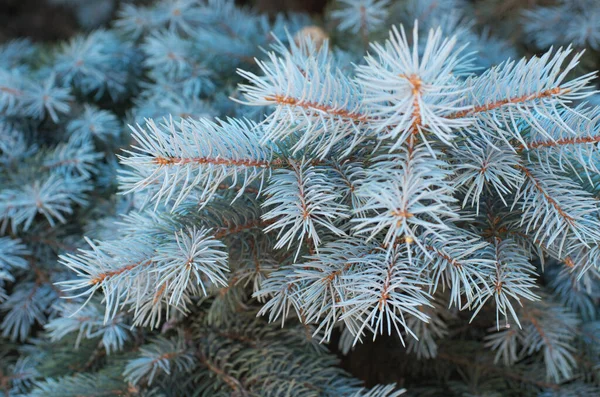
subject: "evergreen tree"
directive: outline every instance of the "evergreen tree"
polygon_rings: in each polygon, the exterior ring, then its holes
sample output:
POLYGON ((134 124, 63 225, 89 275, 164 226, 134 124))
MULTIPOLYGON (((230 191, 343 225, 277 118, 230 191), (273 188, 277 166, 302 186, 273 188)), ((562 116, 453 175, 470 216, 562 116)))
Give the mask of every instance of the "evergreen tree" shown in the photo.
MULTIPOLYGON (((302 14, 268 16, 225 0, 166 0, 147 5, 123 3, 111 25, 74 36, 68 43, 45 46, 18 39, 0 47, 0 390, 11 396, 323 396, 474 395, 591 396, 600 394, 600 240, 599 173, 600 113, 594 84, 600 26, 594 18, 600 8, 593 0, 562 0, 525 10, 490 0, 475 4, 460 0, 340 0, 329 7, 321 24, 302 14), (371 356, 368 366, 385 367, 364 383, 366 370, 347 372, 340 363, 382 343, 387 345, 384 356, 371 356), (493 27, 486 21, 495 9, 499 23, 493 27), (564 22, 550 30, 547 22, 553 18, 564 22)), ((84 29, 98 25, 81 11, 84 29)))

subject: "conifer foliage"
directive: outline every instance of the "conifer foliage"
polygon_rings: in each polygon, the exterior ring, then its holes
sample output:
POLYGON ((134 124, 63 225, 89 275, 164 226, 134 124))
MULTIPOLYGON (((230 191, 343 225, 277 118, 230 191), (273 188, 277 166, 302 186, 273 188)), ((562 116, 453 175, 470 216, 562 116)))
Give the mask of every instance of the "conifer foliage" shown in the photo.
POLYGON ((270 17, 224 0, 163 0, 150 5, 124 3, 111 24, 48 48, 19 39, 0 47, 0 388, 6 395, 59 396, 118 395, 137 396, 270 396, 529 395, 600 395, 600 203, 600 129, 593 64, 582 49, 597 50, 600 28, 588 13, 600 11, 594 1, 560 0, 555 5, 506 12, 495 30, 481 21, 498 2, 345 0, 330 5, 321 28, 306 15, 287 14, 270 17), (342 369, 367 346, 390 345, 386 357, 372 357, 369 366, 396 363, 376 381, 342 369), (569 24, 560 39, 541 22, 571 12, 587 24, 569 24), (521 25, 522 37, 507 37, 505 25, 521 25))

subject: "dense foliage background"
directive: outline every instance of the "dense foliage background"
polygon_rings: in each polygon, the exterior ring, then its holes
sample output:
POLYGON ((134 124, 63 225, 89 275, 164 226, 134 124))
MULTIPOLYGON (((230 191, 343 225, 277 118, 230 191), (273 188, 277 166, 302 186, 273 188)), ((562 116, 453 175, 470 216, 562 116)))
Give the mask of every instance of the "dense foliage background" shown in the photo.
POLYGON ((600 131, 596 71, 600 64, 600 3, 593 0, 340 0, 335 2, 190 0, 130 1, 108 0, 5 1, 0 7, 0 391, 9 396, 199 395, 210 396, 506 396, 600 396, 600 264, 599 155, 600 131))

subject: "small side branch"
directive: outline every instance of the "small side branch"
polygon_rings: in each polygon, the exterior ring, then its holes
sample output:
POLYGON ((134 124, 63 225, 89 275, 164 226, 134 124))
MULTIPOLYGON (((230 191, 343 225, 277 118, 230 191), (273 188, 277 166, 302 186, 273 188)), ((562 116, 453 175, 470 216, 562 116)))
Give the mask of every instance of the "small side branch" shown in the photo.
POLYGON ((533 94, 499 100, 488 104, 476 106, 470 109, 468 109, 445 116, 450 119, 458 119, 468 117, 478 113, 486 112, 507 106, 523 103, 539 99, 543 99, 568 93, 571 90, 557 87, 533 94))
POLYGON ((294 98, 281 95, 276 95, 274 96, 268 96, 264 98, 267 101, 276 103, 282 105, 294 106, 326 113, 330 115, 352 120, 356 122, 365 122, 369 120, 367 116, 360 113, 352 112, 346 110, 314 102, 305 101, 294 98))

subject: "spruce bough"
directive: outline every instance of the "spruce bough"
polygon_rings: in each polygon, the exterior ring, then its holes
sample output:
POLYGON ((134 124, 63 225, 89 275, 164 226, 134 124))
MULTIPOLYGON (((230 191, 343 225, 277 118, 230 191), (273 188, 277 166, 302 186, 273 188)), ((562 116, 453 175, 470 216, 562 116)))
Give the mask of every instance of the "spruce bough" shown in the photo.
MULTIPOLYGON (((268 18, 228 2, 164 1, 150 7, 124 6, 113 28, 77 37, 51 54, 46 64, 33 66, 20 49, 32 44, 17 41, 2 48, 21 69, 0 74, 3 126, 12 138, 2 145, 0 268, 3 337, 27 344, 1 347, 8 364, 0 364, 0 387, 15 395, 80 395, 120 393, 124 395, 347 396, 395 396, 403 394, 591 395, 598 392, 600 353, 597 348, 600 253, 598 190, 599 107, 595 106, 595 72, 581 72, 582 52, 569 47, 545 50, 518 60, 501 39, 479 32, 476 22, 444 8, 451 5, 470 15, 468 3, 402 2, 344 0, 328 13, 334 45, 306 16, 268 18), (345 356, 382 337, 394 346, 397 374, 384 385, 368 388, 341 368, 331 349, 345 356), (392 26, 386 37, 378 30, 384 20, 392 26)), ((539 18, 541 11, 528 11, 522 18, 539 18)))

